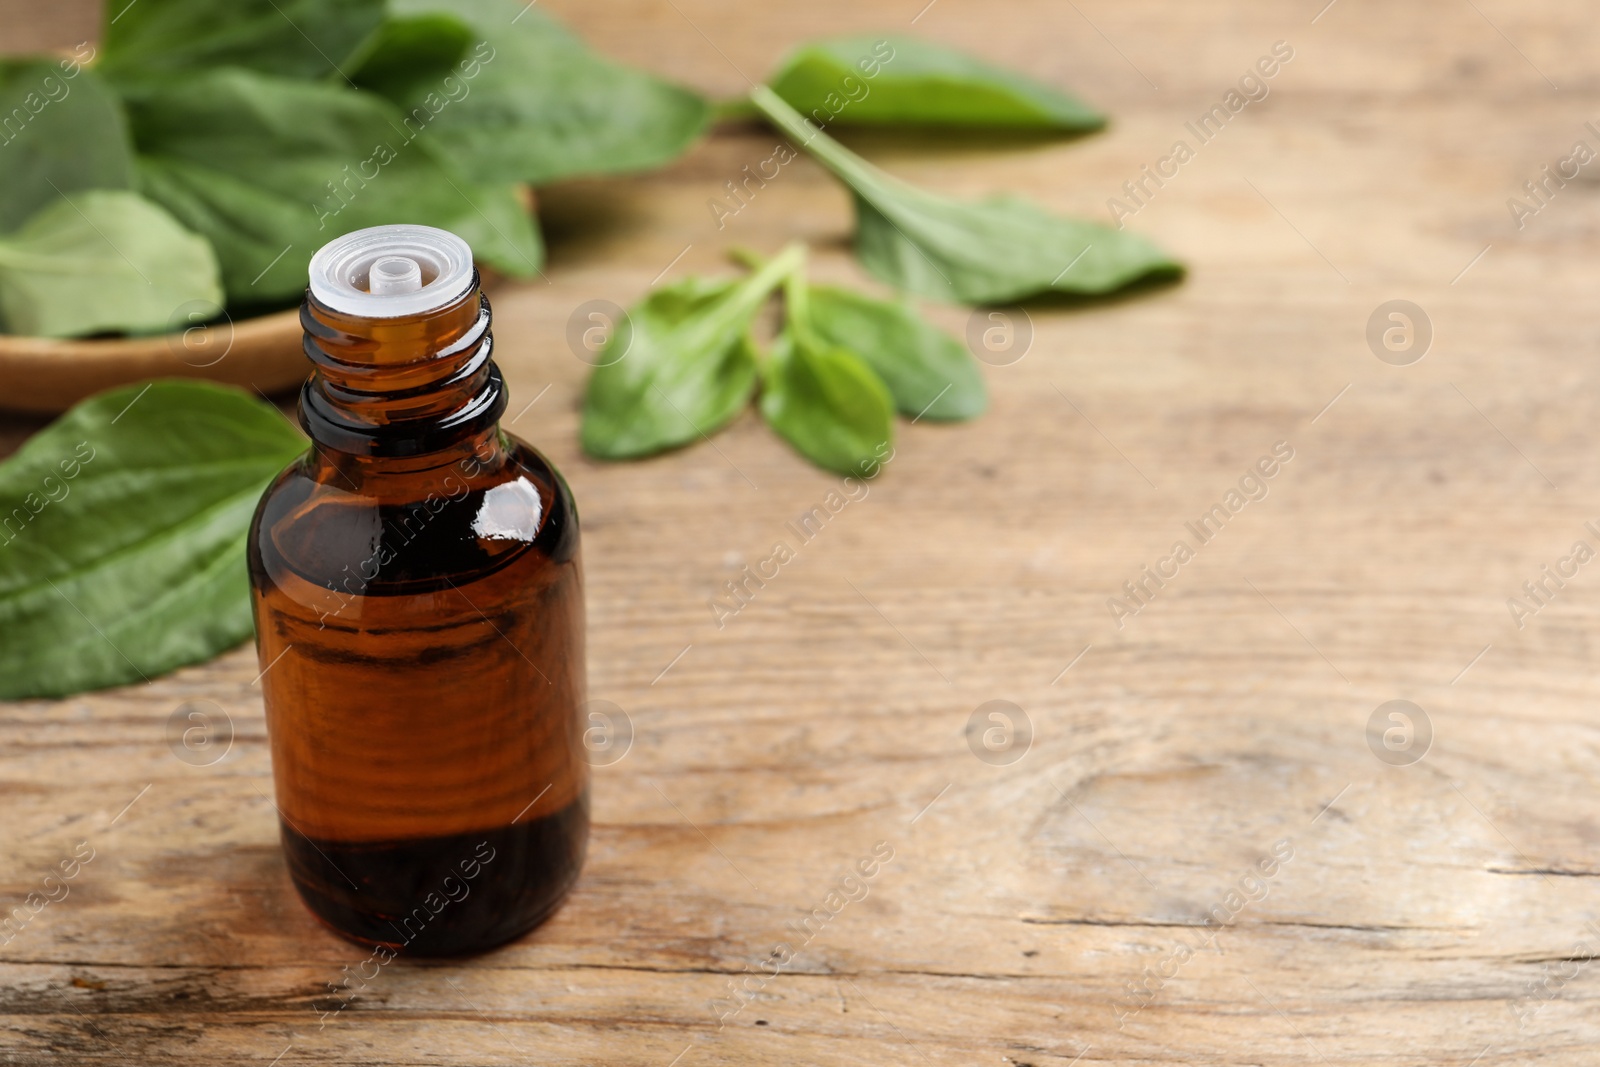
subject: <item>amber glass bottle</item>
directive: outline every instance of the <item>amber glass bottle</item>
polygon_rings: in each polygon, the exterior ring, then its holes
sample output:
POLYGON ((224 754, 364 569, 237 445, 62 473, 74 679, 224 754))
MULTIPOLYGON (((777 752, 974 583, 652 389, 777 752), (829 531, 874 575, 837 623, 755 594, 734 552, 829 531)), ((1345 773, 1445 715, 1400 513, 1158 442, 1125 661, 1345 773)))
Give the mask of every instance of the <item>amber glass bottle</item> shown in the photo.
POLYGON ((583 859, 588 829, 587 769, 578 717, 585 687, 584 618, 577 514, 564 480, 538 452, 498 429, 507 394, 492 357, 490 314, 464 241, 428 226, 392 226, 350 233, 316 254, 301 318, 313 372, 302 393, 299 415, 313 446, 270 485, 257 510, 248 544, 255 622, 283 846, 292 880, 311 911, 345 937, 405 954, 454 955, 485 949, 526 932, 551 913, 575 880, 583 859))

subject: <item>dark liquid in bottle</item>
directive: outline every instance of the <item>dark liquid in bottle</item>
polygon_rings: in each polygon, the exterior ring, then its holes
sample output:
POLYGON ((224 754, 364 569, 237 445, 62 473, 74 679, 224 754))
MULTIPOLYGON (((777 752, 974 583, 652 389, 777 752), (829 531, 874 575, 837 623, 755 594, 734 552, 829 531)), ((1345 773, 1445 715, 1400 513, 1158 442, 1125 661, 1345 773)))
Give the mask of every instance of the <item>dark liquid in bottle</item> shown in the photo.
POLYGON ((299 892, 312 911, 346 936, 421 956, 450 955, 506 942, 547 917, 557 906, 581 867, 588 811, 583 803, 574 803, 557 813, 498 829, 424 839, 364 844, 311 840, 283 824, 281 836, 291 873, 299 892), (444 879, 452 875, 456 884, 446 887, 444 879))
POLYGON ((344 936, 411 955, 462 954, 516 938, 548 916, 570 888, 582 864, 588 825, 587 775, 577 714, 584 697, 583 601, 576 513, 564 482, 535 450, 497 431, 504 393, 488 353, 487 309, 474 297, 435 322, 394 322, 375 340, 321 308, 304 312, 308 333, 348 364, 312 351, 320 370, 302 400, 302 416, 316 443, 307 457, 278 477, 259 507, 248 551, 283 844, 294 883, 311 911, 344 936))

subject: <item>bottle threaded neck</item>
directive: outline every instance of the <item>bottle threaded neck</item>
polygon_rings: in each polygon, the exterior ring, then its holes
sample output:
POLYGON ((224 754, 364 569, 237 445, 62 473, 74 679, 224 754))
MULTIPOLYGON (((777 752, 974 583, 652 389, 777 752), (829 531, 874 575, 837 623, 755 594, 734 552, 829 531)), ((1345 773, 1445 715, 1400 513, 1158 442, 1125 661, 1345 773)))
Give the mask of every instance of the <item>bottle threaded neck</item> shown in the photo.
POLYGON ((303 388, 300 409, 302 426, 317 444, 353 455, 410 456, 442 451, 493 426, 507 406, 506 389, 492 358, 491 312, 474 272, 469 290, 446 306, 405 317, 373 318, 336 311, 309 292, 301 310, 303 349, 314 369, 303 388))

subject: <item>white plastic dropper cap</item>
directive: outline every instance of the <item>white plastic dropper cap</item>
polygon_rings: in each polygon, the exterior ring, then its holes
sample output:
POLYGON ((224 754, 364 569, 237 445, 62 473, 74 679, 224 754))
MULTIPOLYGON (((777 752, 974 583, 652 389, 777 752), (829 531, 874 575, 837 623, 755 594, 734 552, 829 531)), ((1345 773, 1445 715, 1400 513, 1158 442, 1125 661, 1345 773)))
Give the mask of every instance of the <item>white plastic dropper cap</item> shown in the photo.
POLYGON ((309 270, 310 291, 316 300, 337 312, 367 318, 395 318, 423 314, 452 304, 470 289, 474 278, 471 248, 455 234, 433 227, 402 224, 367 228, 349 233, 325 245, 312 258, 309 270))
POLYGON ((382 295, 417 292, 423 286, 420 265, 416 260, 405 256, 387 255, 373 262, 369 272, 369 292, 382 295))

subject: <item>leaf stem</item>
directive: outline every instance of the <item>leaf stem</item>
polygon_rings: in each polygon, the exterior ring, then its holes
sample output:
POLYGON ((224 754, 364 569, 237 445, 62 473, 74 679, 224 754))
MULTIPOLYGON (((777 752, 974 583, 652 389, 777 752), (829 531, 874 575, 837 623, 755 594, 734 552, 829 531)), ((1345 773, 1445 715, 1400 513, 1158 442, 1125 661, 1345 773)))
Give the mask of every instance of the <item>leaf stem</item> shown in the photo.
POLYGON ((747 120, 759 117, 761 113, 747 94, 725 100, 715 101, 712 105, 712 120, 716 123, 747 120))
MULTIPOLYGON (((798 334, 803 333, 809 339, 814 336, 810 326, 810 287, 806 278, 804 254, 784 276, 782 282, 784 294, 786 323, 791 330, 798 334)), ((733 261, 754 271, 760 272, 766 270, 774 261, 768 260, 753 250, 743 246, 736 246, 728 250, 728 255, 733 261)), ((796 243, 790 245, 786 250, 798 247, 804 252, 804 247, 796 243)))
POLYGON ((723 335, 730 326, 750 319, 789 273, 803 265, 805 257, 805 246, 795 241, 750 276, 737 284, 720 304, 705 317, 696 319, 684 327, 687 347, 698 350, 714 348, 714 339, 723 335))
POLYGON ((797 268, 789 273, 784 280, 785 312, 789 328, 793 330, 797 336, 803 335, 809 340, 812 336, 810 324, 810 297, 809 288, 802 269, 797 268))
POLYGON ((732 303, 739 308, 749 311, 760 305, 791 273, 803 269, 806 255, 805 246, 798 242, 791 242, 776 257, 757 266, 754 273, 740 285, 739 299, 732 303))
POLYGON ((732 262, 753 271, 759 270, 768 262, 767 258, 744 246, 734 246, 728 250, 727 255, 732 262))
POLYGON ((918 195, 921 190, 887 174, 844 146, 817 127, 766 86, 759 86, 751 91, 750 100, 767 118, 819 160, 858 194, 881 208, 880 201, 891 191, 918 195))

